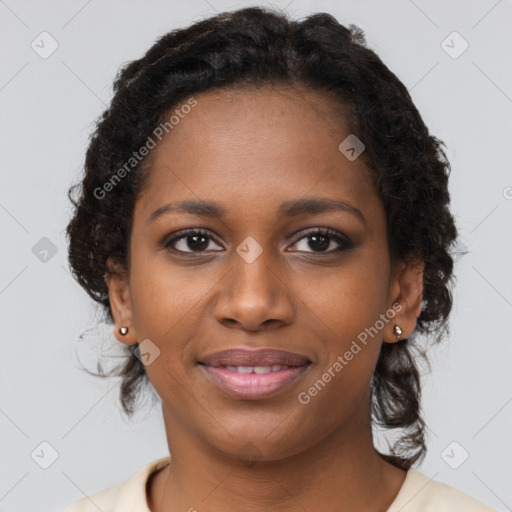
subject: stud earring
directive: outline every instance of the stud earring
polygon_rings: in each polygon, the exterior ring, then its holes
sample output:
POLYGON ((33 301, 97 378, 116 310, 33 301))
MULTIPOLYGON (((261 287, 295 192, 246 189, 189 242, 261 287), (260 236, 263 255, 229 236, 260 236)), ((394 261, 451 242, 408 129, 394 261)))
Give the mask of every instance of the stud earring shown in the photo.
POLYGON ((399 339, 403 332, 400 326, 396 325, 394 325, 394 329, 393 327, 394 333, 397 337, 399 339))
POLYGON ((124 326, 123 326, 119 328, 119 333, 123 336, 124 336, 128 333, 129 329, 128 327, 124 326))

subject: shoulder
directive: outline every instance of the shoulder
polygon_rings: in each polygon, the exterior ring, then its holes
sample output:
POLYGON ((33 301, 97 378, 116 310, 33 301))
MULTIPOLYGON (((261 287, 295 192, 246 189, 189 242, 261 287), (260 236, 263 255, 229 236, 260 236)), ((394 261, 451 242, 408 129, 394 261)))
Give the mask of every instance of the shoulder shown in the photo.
POLYGON ((127 512, 131 511, 144 512, 149 512, 146 497, 146 483, 150 475, 157 470, 169 463, 171 457, 166 457, 151 462, 143 466, 135 473, 126 480, 101 491, 82 498, 61 511, 64 512, 98 512, 99 509, 103 512, 127 512))
POLYGON ((406 478, 397 496, 387 512, 496 512, 496 510, 491 508, 476 500, 470 496, 453 487, 428 477, 417 469, 412 468, 408 470, 406 478))

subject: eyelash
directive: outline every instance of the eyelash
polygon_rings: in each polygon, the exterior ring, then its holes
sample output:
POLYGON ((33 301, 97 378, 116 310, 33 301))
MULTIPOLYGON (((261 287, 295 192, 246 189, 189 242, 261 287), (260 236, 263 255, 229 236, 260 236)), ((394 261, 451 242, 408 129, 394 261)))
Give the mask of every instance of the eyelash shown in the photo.
MULTIPOLYGON (((307 253, 322 257, 332 256, 344 250, 352 248, 354 245, 347 237, 330 228, 315 228, 312 230, 301 233, 301 236, 291 245, 295 245, 301 240, 310 236, 319 235, 326 236, 340 245, 337 249, 326 252, 316 252, 312 251, 307 253)), ((189 255, 192 257, 197 257, 208 251, 181 251, 171 246, 178 241, 189 237, 198 235, 206 237, 212 240, 219 245, 221 245, 208 231, 201 228, 192 228, 180 232, 170 240, 163 242, 162 247, 180 255, 189 255)), ((222 251, 213 251, 217 253, 222 251)))

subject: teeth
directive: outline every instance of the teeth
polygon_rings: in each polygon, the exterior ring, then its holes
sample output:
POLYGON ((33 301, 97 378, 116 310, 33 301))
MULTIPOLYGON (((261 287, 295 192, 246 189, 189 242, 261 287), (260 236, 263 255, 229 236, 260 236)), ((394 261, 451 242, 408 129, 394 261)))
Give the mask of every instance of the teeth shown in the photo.
POLYGON ((264 366, 229 366, 229 365, 225 367, 230 371, 245 374, 253 373, 258 374, 266 374, 278 371, 285 367, 280 365, 264 366))
POLYGON ((238 373, 249 374, 247 373, 252 373, 254 368, 250 366, 238 366, 237 369, 238 373))
POLYGON ((254 373, 259 374, 267 374, 271 372, 271 367, 267 366, 258 366, 254 367, 254 373))

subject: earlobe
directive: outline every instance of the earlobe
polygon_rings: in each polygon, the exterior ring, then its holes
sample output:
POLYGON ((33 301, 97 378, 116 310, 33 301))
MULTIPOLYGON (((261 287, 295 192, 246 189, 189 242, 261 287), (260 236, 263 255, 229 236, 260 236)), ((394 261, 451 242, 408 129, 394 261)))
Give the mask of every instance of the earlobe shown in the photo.
POLYGON ((400 268, 395 274, 392 287, 392 295, 393 307, 395 314, 393 321, 388 324, 384 333, 384 342, 394 343, 400 340, 410 337, 416 327, 417 319, 420 315, 423 301, 423 277, 424 263, 419 255, 405 262, 400 262, 400 268))
POLYGON ((126 271, 119 270, 114 272, 107 272, 105 275, 105 281, 108 287, 110 306, 115 322, 113 333, 117 340, 128 345, 133 345, 138 341, 132 321, 133 317, 130 292, 126 271))

